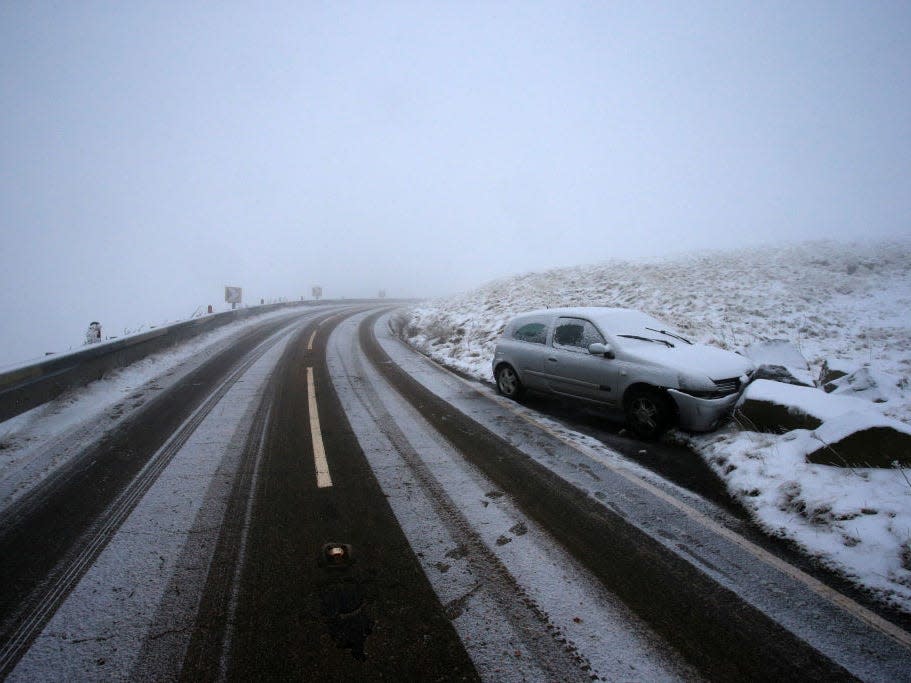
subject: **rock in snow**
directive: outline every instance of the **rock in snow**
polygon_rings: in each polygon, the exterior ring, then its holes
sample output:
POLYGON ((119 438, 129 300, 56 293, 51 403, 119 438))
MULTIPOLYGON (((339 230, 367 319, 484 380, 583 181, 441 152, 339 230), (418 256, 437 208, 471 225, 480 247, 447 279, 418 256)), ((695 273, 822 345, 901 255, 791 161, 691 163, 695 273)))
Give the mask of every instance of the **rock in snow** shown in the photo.
POLYGON ((807 361, 796 346, 788 340, 777 339, 769 341, 759 341, 751 344, 744 349, 743 354, 755 362, 758 367, 754 377, 758 379, 768 379, 801 386, 814 386, 813 376, 807 361))
POLYGON ((856 468, 874 468, 911 467, 911 428, 902 423, 868 411, 845 414, 824 423, 812 433, 823 445, 806 456, 808 461, 817 464, 856 468))
POLYGON ((813 387, 797 386, 764 379, 752 381, 743 393, 736 410, 737 422, 744 428, 752 431, 782 433, 797 429, 815 429, 828 420, 837 420, 840 416, 850 413, 862 413, 870 408, 867 402, 853 397, 831 395, 813 387))

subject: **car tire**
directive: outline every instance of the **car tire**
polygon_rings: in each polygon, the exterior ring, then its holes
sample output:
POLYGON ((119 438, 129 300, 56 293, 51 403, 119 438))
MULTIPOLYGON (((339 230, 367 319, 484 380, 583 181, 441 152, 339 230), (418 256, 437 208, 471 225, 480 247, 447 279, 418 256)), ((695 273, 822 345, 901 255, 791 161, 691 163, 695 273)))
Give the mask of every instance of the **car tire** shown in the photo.
POLYGON ((498 367, 496 373, 496 386, 498 393, 514 400, 518 400, 525 394, 525 389, 513 367, 507 364, 503 364, 498 367))
POLYGON ((640 389, 633 392, 626 402, 625 414, 627 426, 639 437, 645 440, 654 440, 661 436, 670 426, 673 415, 672 407, 667 396, 654 389, 640 389))

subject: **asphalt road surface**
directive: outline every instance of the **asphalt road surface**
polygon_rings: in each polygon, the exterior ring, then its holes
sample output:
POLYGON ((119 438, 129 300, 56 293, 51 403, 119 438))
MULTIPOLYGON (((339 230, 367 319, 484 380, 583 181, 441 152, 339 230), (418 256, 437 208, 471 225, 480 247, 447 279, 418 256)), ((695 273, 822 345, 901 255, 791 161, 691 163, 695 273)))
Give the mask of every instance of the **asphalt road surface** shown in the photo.
POLYGON ((712 492, 683 489, 609 449, 593 449, 530 406, 515 405, 434 365, 395 339, 388 308, 338 305, 262 322, 166 385, 150 382, 146 398, 2 512, 0 535, 0 676, 13 680, 653 680, 744 679, 911 680, 911 637, 900 619, 855 599, 752 536, 712 492))

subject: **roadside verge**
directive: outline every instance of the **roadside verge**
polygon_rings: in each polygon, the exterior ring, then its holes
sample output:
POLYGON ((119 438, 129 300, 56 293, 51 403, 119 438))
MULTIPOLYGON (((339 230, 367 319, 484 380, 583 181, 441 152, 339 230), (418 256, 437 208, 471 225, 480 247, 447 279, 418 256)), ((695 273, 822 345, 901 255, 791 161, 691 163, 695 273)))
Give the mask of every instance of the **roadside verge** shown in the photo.
POLYGON ((416 407, 426 419, 488 477, 500 483, 522 509, 561 540, 568 550, 711 677, 810 678, 886 680, 903 678, 911 665, 911 636, 825 587, 798 570, 786 571, 749 544, 721 533, 699 514, 690 514, 643 482, 580 453, 570 443, 519 419, 510 409, 401 346, 375 316, 361 328, 361 342, 369 357, 392 385, 416 407))

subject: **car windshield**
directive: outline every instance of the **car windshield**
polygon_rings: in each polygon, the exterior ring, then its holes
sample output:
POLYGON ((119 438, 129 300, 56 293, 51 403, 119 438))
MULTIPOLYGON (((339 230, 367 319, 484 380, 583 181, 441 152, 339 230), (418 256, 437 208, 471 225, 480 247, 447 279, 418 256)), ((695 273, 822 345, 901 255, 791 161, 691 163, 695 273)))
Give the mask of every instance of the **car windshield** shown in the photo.
POLYGON ((604 313, 597 317, 597 323, 603 331, 613 336, 654 342, 673 346, 673 339, 690 343, 670 326, 663 322, 651 316, 637 311, 614 310, 604 313))

